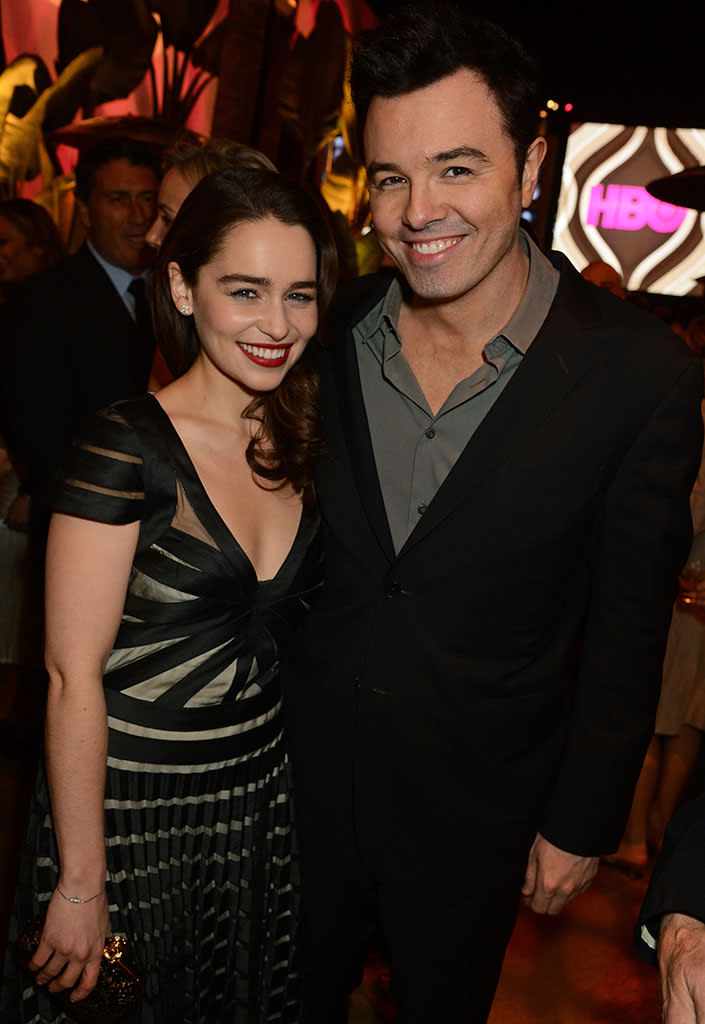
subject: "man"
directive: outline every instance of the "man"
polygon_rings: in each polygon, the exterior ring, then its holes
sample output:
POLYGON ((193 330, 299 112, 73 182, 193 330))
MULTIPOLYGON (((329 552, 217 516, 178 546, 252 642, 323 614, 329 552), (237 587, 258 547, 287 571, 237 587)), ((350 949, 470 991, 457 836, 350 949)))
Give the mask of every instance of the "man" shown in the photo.
POLYGON ((78 214, 87 239, 75 255, 24 282, 9 303, 3 319, 0 376, 0 413, 3 433, 22 473, 23 488, 31 498, 36 541, 40 552, 48 520, 52 486, 65 448, 85 415, 112 402, 145 391, 155 346, 142 297, 134 295, 134 279, 143 283, 153 252, 144 240, 155 216, 159 171, 158 157, 146 145, 127 138, 110 138, 96 143, 80 159, 76 168, 76 198, 78 214))
POLYGON ((362 40, 354 57, 351 82, 366 163, 376 235, 398 271, 358 279, 335 302, 321 372, 326 447, 316 482, 325 539, 325 582, 296 646, 285 681, 303 875, 302 973, 305 1024, 342 1023, 375 926, 384 932, 400 1023, 486 1021, 520 896, 537 912, 555 914, 593 879, 599 856, 617 847, 652 727, 669 613, 690 534, 689 495, 700 457, 702 364, 662 323, 586 283, 561 255, 551 263, 520 229, 520 215, 534 194, 546 141, 535 137, 538 107, 530 59, 497 26, 468 20, 458 6, 400 11, 362 40))
POLYGON ((641 911, 636 932, 636 948, 646 960, 659 965, 663 1024, 697 1024, 705 1014, 705 900, 703 882, 705 858, 705 794, 683 806, 677 811, 667 829, 663 847, 655 864, 641 911))
MULTIPOLYGON (((637 950, 647 961, 659 965, 664 1024, 695 1024, 705 1016, 705 890, 703 883, 705 868, 705 792, 679 808, 668 825, 662 848, 654 866, 640 913, 635 936, 637 950)), ((702 611, 705 607, 705 579, 694 584, 688 580, 690 601, 702 611)))
POLYGON ((581 275, 585 280, 589 281, 599 287, 604 288, 621 298, 625 298, 625 291, 621 275, 615 268, 603 261, 596 261, 589 264, 581 270, 581 275))

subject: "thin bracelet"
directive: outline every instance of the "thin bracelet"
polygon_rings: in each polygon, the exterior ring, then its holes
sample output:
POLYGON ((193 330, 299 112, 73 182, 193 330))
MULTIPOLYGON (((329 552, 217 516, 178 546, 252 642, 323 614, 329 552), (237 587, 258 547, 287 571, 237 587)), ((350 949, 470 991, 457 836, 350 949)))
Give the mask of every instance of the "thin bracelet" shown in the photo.
POLYGON ((63 899, 73 904, 86 904, 97 898, 99 896, 105 891, 105 886, 97 893, 93 896, 87 899, 83 899, 76 896, 68 897, 62 891, 57 884, 56 889, 63 899))

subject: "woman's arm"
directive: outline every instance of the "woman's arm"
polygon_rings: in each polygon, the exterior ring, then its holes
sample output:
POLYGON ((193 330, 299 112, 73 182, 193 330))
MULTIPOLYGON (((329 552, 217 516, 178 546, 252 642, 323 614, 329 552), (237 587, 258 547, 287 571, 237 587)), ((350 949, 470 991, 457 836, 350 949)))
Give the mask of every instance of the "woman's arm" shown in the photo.
POLYGON ((82 998, 94 988, 106 936, 110 933, 107 895, 104 891, 106 872, 103 806, 107 749, 107 720, 102 677, 119 626, 139 531, 139 522, 115 526, 56 513, 51 520, 47 549, 46 574, 46 661, 49 678, 46 733, 46 757, 53 822, 58 845, 60 868, 58 885, 50 901, 41 942, 30 963, 40 984, 50 981, 50 991, 71 988, 81 980, 74 997, 82 998), (90 902, 71 903, 71 896, 90 902))

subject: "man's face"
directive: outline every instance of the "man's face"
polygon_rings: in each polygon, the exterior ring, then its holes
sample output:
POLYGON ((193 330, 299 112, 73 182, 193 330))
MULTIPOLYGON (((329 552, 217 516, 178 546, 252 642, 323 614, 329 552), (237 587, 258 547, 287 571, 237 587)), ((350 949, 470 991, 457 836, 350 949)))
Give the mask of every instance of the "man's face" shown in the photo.
POLYGON ((533 141, 520 181, 513 145, 503 126, 499 110, 486 84, 473 72, 464 68, 426 87, 395 98, 374 98, 363 130, 373 223, 381 246, 405 276, 416 297, 436 303, 460 299, 481 284, 486 297, 501 296, 507 284, 515 275, 519 257, 518 226, 522 208, 531 203, 545 146, 543 139, 533 141))
POLYGON ((158 179, 153 170, 147 166, 133 165, 121 158, 108 162, 96 171, 94 186, 87 202, 78 201, 79 216, 90 241, 101 256, 108 262, 133 274, 141 274, 155 253, 146 243, 145 236, 155 217, 158 179))

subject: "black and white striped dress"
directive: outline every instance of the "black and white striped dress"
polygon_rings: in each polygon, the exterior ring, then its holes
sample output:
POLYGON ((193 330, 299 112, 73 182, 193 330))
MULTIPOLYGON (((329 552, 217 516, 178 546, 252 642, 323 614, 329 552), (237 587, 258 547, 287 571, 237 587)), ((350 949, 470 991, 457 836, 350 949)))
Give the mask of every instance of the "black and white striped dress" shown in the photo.
MULTIPOLYGON (((209 499, 173 426, 153 395, 113 406, 97 416, 73 448, 55 508, 64 513, 111 523, 141 522, 140 535, 119 633, 104 678, 109 724, 109 745, 105 808, 109 903, 113 931, 126 936, 145 979, 147 993, 139 1024, 190 1022, 248 1024, 297 1020, 295 953, 297 892, 288 765, 281 734, 278 649, 320 579, 316 514, 304 508, 295 542, 275 579, 263 583, 209 499)), ((18 889, 16 917, 22 924, 48 902, 57 880, 57 858, 45 782, 41 777, 35 795, 18 889)), ((24 978, 6 977, 1 1020, 55 1022, 65 1019, 24 978)))

